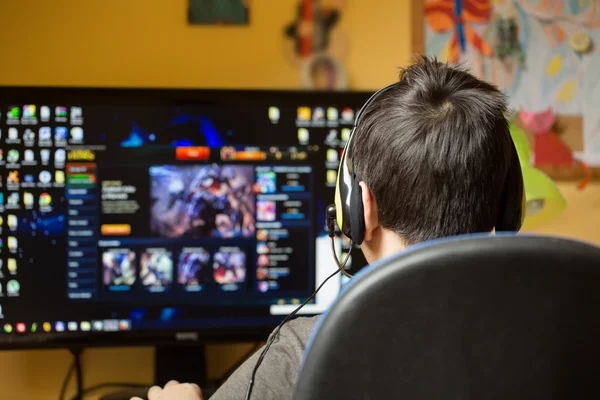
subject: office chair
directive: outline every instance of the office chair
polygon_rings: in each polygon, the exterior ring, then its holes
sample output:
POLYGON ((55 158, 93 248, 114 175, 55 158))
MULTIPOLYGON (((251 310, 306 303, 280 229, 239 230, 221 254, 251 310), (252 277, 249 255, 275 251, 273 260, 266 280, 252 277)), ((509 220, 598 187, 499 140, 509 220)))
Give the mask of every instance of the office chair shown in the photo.
POLYGON ((572 240, 538 236, 486 236, 461 237, 420 245, 362 271, 347 286, 328 312, 322 316, 309 342, 297 384, 295 396, 296 400, 315 399, 339 400, 360 399, 453 399, 469 400, 494 399, 511 400, 600 398, 600 247, 572 240))

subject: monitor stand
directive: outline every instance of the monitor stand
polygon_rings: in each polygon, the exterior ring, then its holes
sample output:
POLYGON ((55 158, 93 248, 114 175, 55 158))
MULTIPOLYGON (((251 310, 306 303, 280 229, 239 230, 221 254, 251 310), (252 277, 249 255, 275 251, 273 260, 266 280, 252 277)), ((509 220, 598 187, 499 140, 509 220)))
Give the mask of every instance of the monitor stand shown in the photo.
MULTIPOLYGON (((157 346, 155 352, 155 366, 154 385, 163 386, 171 380, 176 380, 182 382, 196 383, 203 389, 204 399, 207 400, 215 389, 206 387, 207 382, 206 367, 206 350, 203 344, 195 345, 165 345, 157 346)), ((148 388, 133 388, 105 395, 99 398, 101 400, 129 400, 133 397, 147 398, 148 388)))

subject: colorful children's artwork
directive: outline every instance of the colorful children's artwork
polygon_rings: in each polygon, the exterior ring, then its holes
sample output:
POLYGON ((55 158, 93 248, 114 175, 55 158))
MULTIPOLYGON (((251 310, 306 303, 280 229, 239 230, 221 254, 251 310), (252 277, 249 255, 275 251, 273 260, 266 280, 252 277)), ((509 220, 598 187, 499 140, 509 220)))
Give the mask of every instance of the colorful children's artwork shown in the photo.
POLYGON ((339 22, 341 18, 344 0, 331 0, 325 4, 320 0, 298 0, 295 19, 285 28, 285 36, 287 55, 291 63, 301 71, 303 85, 308 89, 330 90, 346 88, 346 79, 342 62, 348 51, 347 40, 344 34, 339 30, 339 22))
POLYGON ((475 75, 495 84, 507 94, 511 106, 537 114, 551 108, 554 113, 561 115, 582 115, 584 119, 584 155, 598 160, 600 165, 600 67, 600 52, 592 50, 594 46, 600 44, 600 0, 425 0, 425 33, 426 53, 453 63, 465 63, 475 75))

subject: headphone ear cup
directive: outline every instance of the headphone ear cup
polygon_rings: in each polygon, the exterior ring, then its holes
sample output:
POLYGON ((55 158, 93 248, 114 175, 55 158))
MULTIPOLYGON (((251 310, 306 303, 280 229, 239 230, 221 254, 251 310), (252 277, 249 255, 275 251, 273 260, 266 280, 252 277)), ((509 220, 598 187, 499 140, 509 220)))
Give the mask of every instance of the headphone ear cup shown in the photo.
POLYGON ((524 217, 524 201, 525 193, 522 173, 518 156, 516 149, 512 144, 511 161, 504 188, 499 206, 498 215, 495 228, 496 231, 505 231, 518 232, 522 225, 524 217))
POLYGON ((361 245, 364 240, 365 232, 364 207, 362 200, 362 190, 357 179, 353 178, 349 212, 350 216, 352 241, 356 245, 361 245))

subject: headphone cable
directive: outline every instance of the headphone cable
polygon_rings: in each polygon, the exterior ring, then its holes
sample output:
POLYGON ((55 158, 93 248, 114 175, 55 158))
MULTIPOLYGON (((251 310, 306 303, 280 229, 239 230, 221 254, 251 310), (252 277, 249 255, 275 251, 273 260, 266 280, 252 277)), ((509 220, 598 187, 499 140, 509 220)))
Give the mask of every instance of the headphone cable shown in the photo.
POLYGON ((348 261, 350 256, 350 252, 353 247, 352 241, 350 244, 350 248, 349 252, 345 258, 343 264, 341 264, 337 256, 335 246, 335 242, 333 238, 331 240, 332 255, 333 254, 335 261, 338 267, 338 271, 348 278, 352 278, 353 276, 345 270, 345 267, 348 261))
POLYGON ((267 342, 257 361, 252 372, 245 398, 245 400, 249 400, 250 398, 254 383, 255 378, 257 371, 267 352, 278 336, 280 331, 284 324, 297 314, 306 304, 314 298, 319 291, 325 284, 329 280, 340 272, 344 272, 344 267, 349 259, 352 248, 352 244, 351 242, 350 250, 343 263, 340 263, 335 252, 334 239, 331 237, 332 247, 334 250, 333 254, 338 268, 335 272, 328 276, 306 300, 287 316, 284 319, 277 327, 267 342))

